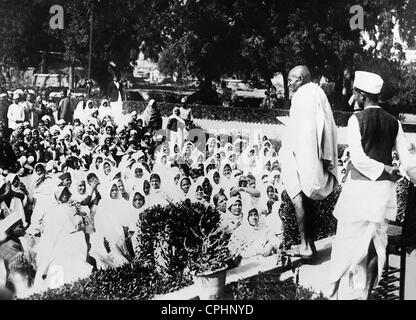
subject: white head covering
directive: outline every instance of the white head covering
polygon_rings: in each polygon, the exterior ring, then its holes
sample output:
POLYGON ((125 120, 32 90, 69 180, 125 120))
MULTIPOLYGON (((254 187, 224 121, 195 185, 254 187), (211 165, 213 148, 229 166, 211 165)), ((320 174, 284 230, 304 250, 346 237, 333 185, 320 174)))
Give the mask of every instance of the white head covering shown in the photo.
POLYGON ((354 87, 365 92, 372 94, 378 94, 380 93, 384 83, 382 78, 377 74, 369 72, 361 71, 356 71, 355 74, 354 87))

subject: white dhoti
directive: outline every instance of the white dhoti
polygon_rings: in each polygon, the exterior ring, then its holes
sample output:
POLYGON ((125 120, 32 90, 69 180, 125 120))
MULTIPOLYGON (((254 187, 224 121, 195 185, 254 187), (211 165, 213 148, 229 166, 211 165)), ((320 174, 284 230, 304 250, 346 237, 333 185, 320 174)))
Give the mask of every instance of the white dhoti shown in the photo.
POLYGON ((334 210, 334 216, 338 219, 337 232, 332 245, 330 283, 340 282, 338 292, 338 299, 355 299, 365 298, 368 292, 367 281, 367 254, 372 240, 377 254, 378 264, 378 275, 375 286, 381 277, 385 261, 385 254, 387 243, 387 219, 394 220, 397 210, 394 184, 389 181, 376 181, 348 180, 344 186, 334 210))

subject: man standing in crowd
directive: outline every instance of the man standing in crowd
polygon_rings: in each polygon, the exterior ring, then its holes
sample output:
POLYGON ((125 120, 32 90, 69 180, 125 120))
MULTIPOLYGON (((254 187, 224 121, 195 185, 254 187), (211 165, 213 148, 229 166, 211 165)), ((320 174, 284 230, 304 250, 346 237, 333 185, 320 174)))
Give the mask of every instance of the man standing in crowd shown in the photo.
POLYGON ((380 278, 385 263, 387 239, 387 220, 395 220, 397 211, 395 182, 401 178, 399 169, 392 166, 392 151, 396 148, 404 171, 412 182, 416 182, 415 166, 415 159, 411 155, 400 122, 394 117, 378 106, 378 100, 383 84, 382 78, 377 74, 360 71, 355 72, 354 91, 355 100, 362 111, 354 113, 350 118, 348 124, 348 143, 350 152, 351 168, 350 175, 343 188, 333 213, 338 221, 336 235, 332 245, 330 281, 332 285, 331 294, 332 299, 367 299, 376 281, 380 278))
POLYGON ((0 96, 0 125, 4 125, 7 126, 8 122, 7 115, 9 106, 7 102, 7 93, 1 93, 0 96))
POLYGON ((38 125, 39 116, 40 110, 39 108, 33 100, 33 95, 29 93, 28 92, 25 104, 25 121, 29 122, 30 126, 33 128, 37 127, 38 125))
MULTIPOLYGON (((337 147, 336 128, 331 108, 324 91, 316 84, 311 82, 311 76, 307 66, 297 66, 291 70, 288 76, 288 84, 292 103, 290 111, 290 117, 282 143, 281 157, 282 177, 283 182, 295 208, 301 241, 300 246, 295 246, 286 252, 288 255, 301 257, 305 259, 311 258, 316 251, 313 239, 313 200, 323 200, 331 193, 338 184, 337 179, 337 147)), ((276 83, 273 78, 272 82, 276 83)))
POLYGON ((4 170, 8 170, 12 172, 16 172, 18 169, 17 159, 11 145, 7 140, 6 129, 8 129, 4 126, 0 124, 0 169, 4 170))
POLYGON ((35 106, 39 111, 38 119, 41 119, 45 116, 49 116, 49 117, 51 121, 51 125, 54 125, 55 123, 54 119, 53 110, 49 107, 45 105, 42 99, 42 97, 41 95, 37 95, 35 101, 35 106))
POLYGON ((116 123, 120 123, 122 114, 122 108, 124 99, 125 101, 125 96, 124 87, 120 80, 121 75, 119 70, 117 69, 115 64, 111 61, 109 69, 113 76, 113 78, 108 87, 108 96, 110 103, 114 120, 116 123))
POLYGON ((72 123, 73 117, 73 111, 71 106, 70 95, 66 89, 65 88, 62 92, 63 97, 59 103, 58 110, 58 120, 64 119, 66 123, 72 123))
POLYGON ((21 98, 20 98, 19 94, 15 93, 13 96, 13 102, 9 107, 7 116, 8 118, 8 128, 11 130, 15 130, 17 126, 17 124, 22 123, 23 123, 25 118, 24 105, 20 102, 21 98))

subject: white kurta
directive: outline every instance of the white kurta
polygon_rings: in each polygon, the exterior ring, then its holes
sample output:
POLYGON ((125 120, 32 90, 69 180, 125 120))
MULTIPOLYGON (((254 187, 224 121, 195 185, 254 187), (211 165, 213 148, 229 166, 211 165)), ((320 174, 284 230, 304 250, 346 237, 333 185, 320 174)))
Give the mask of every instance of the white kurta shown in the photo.
POLYGON ((19 122, 23 122, 25 118, 24 106, 20 103, 16 104, 13 103, 13 104, 9 106, 8 113, 7 112, 8 122, 8 127, 11 129, 16 129, 17 123, 19 122))

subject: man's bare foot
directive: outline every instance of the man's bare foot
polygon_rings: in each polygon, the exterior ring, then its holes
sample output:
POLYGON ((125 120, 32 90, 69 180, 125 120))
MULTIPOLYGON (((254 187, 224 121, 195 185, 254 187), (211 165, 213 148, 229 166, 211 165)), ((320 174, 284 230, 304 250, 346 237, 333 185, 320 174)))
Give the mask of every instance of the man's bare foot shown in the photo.
POLYGON ((338 293, 339 283, 331 283, 326 295, 327 295, 328 299, 331 300, 338 300, 338 293))
POLYGON ((314 252, 309 248, 305 248, 302 246, 296 245, 298 246, 291 246, 291 248, 290 249, 285 251, 284 254, 294 257, 299 257, 305 259, 310 259, 314 254, 314 252))

